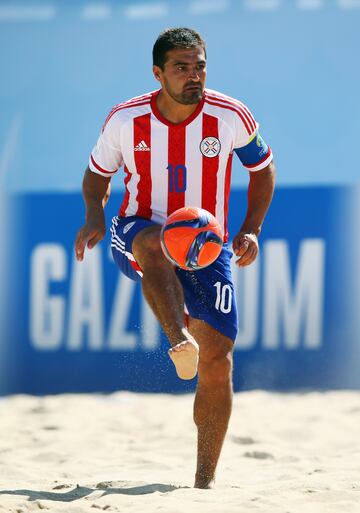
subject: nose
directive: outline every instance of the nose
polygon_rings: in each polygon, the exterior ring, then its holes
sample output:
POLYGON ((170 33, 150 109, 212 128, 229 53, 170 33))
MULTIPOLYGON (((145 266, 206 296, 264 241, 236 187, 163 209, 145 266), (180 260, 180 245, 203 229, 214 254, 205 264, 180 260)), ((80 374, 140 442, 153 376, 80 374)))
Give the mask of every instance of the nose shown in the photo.
POLYGON ((190 69, 189 74, 189 79, 193 80, 194 81, 198 81, 200 80, 198 72, 195 67, 194 69, 190 69))

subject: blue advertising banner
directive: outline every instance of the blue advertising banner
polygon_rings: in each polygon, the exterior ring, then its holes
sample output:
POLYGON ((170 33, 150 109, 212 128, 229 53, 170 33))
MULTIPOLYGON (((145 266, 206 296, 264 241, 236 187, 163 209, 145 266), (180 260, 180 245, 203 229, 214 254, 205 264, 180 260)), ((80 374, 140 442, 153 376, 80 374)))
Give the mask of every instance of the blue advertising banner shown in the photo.
MULTIPOLYGON (((181 392, 194 390, 196 379, 186 383, 178 379, 167 355, 168 342, 142 296, 141 287, 120 274, 112 261, 109 236, 96 248, 87 252, 83 263, 74 260, 73 241, 84 217, 84 207, 80 193, 69 194, 57 193, 51 194, 31 193, 13 197, 11 201, 13 211, 8 270, 10 287, 7 293, 8 312, 1 344, 2 352, 0 392, 42 394, 66 392, 112 391, 120 389, 154 392, 181 392)), ((239 331, 234 354, 234 390, 262 388, 283 390, 297 388, 360 387, 357 314, 355 306, 357 299, 354 276, 358 276, 356 251, 349 246, 349 218, 351 214, 353 191, 345 187, 278 188, 263 228, 260 256, 254 265, 244 269, 233 268, 239 311, 239 331)), ((246 209, 246 190, 234 190, 231 197, 229 227, 231 237, 237 232, 246 209)), ((106 210, 108 226, 112 215, 116 215, 121 198, 116 192, 110 200, 106 210)))

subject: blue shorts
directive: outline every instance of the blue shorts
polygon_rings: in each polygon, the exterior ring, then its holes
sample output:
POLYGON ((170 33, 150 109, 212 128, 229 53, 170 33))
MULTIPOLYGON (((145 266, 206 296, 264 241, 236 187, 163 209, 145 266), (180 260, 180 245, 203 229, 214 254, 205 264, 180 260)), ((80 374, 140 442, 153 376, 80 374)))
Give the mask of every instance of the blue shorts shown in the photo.
MULTIPOLYGON (((176 267, 176 273, 183 287, 186 308, 191 318, 203 320, 220 332, 234 341, 236 337, 238 328, 237 306, 231 274, 230 262, 233 254, 225 244, 216 262, 205 268, 195 271, 186 271, 176 267)), ((111 231, 111 245, 113 257, 122 272, 129 278, 136 281, 141 281, 142 272, 132 253, 132 244, 136 235, 145 228, 157 224, 153 221, 135 216, 130 216, 125 218, 113 217, 111 231)))

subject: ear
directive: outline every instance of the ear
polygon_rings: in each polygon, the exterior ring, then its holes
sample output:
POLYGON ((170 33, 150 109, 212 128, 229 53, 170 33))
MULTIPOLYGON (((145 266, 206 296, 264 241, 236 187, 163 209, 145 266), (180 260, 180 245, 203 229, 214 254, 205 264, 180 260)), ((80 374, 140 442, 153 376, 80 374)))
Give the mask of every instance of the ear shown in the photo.
POLYGON ((161 79, 161 68, 157 67, 159 66, 154 65, 152 69, 153 70, 153 74, 156 80, 160 82, 161 81, 160 77, 161 79))

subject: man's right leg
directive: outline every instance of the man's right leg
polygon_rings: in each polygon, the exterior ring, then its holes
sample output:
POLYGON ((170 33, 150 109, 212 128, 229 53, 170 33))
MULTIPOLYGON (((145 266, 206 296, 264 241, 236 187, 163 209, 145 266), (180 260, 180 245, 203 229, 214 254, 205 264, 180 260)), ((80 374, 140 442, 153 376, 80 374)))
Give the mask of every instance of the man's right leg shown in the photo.
POLYGON ((147 301, 160 323, 169 340, 171 347, 169 355, 175 366, 178 376, 183 379, 192 379, 197 374, 197 369, 199 348, 195 340, 190 334, 184 324, 184 297, 182 287, 175 273, 175 268, 165 257, 160 245, 160 232, 161 228, 158 224, 143 229, 135 236, 132 246, 132 252, 143 273, 142 284, 143 293, 147 301))

